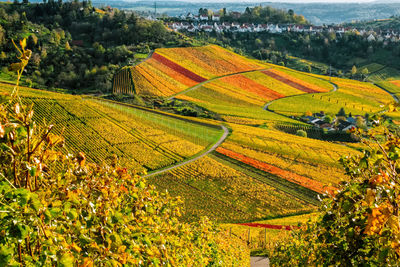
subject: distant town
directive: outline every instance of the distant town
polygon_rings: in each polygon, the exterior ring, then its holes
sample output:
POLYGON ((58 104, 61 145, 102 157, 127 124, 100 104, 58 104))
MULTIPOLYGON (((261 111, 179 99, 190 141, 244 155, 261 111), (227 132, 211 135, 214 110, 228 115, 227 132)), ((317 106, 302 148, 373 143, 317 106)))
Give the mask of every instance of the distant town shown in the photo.
MULTIPOLYGON (((384 31, 361 28, 346 27, 339 25, 326 25, 322 26, 287 24, 276 24, 270 23, 262 24, 221 21, 221 16, 216 14, 208 15, 196 15, 189 13, 186 15, 181 15, 174 18, 177 21, 171 22, 167 22, 167 26, 174 31, 195 33, 196 32, 208 32, 225 33, 229 32, 234 33, 258 33, 265 32, 279 34, 289 32, 314 34, 321 33, 335 33, 338 38, 342 37, 347 33, 351 33, 363 36, 368 42, 383 42, 387 43, 392 42, 399 42, 400 38, 400 31, 393 29, 384 31)), ((236 18, 240 18, 241 14, 240 12, 231 12, 230 15, 236 18)), ((149 16, 147 19, 154 20, 153 16, 149 16)))

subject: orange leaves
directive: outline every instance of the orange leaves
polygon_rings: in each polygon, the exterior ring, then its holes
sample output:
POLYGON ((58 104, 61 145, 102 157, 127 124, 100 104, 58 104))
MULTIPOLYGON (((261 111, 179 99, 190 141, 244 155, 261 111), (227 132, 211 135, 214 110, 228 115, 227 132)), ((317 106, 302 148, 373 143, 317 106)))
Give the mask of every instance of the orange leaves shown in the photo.
POLYGON ((368 219, 367 226, 364 232, 368 235, 381 234, 383 229, 383 228, 393 212, 393 206, 388 202, 386 202, 381 204, 378 208, 373 208, 370 214, 368 214, 368 219))
POLYGON ((389 181, 389 178, 387 174, 383 172, 382 174, 376 175, 372 177, 369 181, 370 184, 376 186, 381 184, 386 183, 389 181))
POLYGON ((71 243, 73 244, 69 245, 69 249, 76 251, 78 253, 80 253, 82 249, 75 243, 71 243))
POLYGON ((86 157, 84 153, 83 152, 79 152, 76 158, 80 166, 83 167, 85 165, 86 157))
POLYGON ((89 258, 84 258, 83 262, 77 266, 81 267, 93 267, 93 261, 89 258))

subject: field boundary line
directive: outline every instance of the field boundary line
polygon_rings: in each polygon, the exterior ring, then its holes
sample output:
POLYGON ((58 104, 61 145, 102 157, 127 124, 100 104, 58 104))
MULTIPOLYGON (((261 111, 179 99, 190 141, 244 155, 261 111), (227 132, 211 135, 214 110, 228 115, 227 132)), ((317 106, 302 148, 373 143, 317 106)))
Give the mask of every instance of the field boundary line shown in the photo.
MULTIPOLYGON (((272 112, 279 115, 288 117, 288 116, 278 113, 273 110, 272 110, 268 107, 275 102, 280 100, 293 97, 297 97, 302 95, 317 94, 326 94, 333 93, 337 91, 338 91, 339 87, 334 83, 329 81, 329 82, 333 87, 333 89, 331 91, 327 92, 309 93, 302 94, 292 95, 277 99, 271 101, 267 103, 263 106, 263 109, 266 111, 272 112)), ((323 80, 325 79, 319 78, 317 78, 323 80)))
POLYGON ((385 88, 381 86, 376 83, 374 83, 372 84, 383 90, 392 96, 392 97, 396 103, 399 103, 400 100, 398 96, 395 94, 389 91, 385 88))
POLYGON ((219 140, 210 147, 205 151, 198 155, 192 158, 182 161, 177 164, 164 168, 159 170, 153 171, 142 177, 146 178, 151 177, 172 170, 183 166, 193 162, 211 153, 212 152, 222 144, 228 136, 229 135, 229 131, 227 127, 223 125, 220 125, 223 131, 223 133, 219 140))

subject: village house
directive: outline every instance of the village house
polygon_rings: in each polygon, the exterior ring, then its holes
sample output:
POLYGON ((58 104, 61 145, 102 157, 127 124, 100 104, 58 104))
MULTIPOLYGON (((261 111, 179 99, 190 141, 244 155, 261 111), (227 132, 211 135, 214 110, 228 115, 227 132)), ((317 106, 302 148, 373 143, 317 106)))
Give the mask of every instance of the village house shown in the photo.
MULTIPOLYGON (((353 33, 364 37, 366 41, 371 42, 376 42, 374 41, 383 42, 385 46, 392 42, 399 42, 399 32, 396 32, 392 29, 385 31, 374 31, 361 28, 360 29, 333 25, 325 26, 321 26, 286 24, 247 24, 249 23, 241 24, 234 22, 226 22, 220 23, 221 18, 219 14, 213 14, 210 18, 206 15, 196 16, 189 12, 187 15, 181 15, 177 17, 183 22, 176 22, 168 25, 168 27, 175 31, 184 31, 193 32, 202 31, 211 32, 214 30, 219 33, 224 32, 256 33, 267 32, 275 34, 281 34, 285 32, 307 33, 314 34, 326 32, 331 33, 336 33, 337 38, 336 43, 338 39, 343 37, 345 33, 353 33), (186 23, 194 21, 198 22, 197 26, 188 24, 186 23), (208 25, 208 21, 213 21, 213 25, 208 25)), ((230 12, 230 15, 234 17, 240 17, 240 12, 230 12)), ((155 18, 148 18, 153 20, 155 18)))
POLYGON ((210 18, 206 15, 200 15, 199 18, 200 21, 208 21, 209 19, 210 18))
POLYGON ((212 20, 216 22, 219 22, 220 20, 220 15, 217 15, 213 14, 212 16, 212 20))

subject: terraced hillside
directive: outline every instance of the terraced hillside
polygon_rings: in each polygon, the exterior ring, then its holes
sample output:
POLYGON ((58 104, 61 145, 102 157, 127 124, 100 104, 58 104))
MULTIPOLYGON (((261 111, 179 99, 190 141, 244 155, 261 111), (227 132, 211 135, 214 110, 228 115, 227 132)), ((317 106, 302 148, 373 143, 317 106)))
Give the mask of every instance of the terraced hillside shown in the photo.
POLYGON ((268 102, 294 95, 300 95, 310 93, 321 93, 328 92, 334 88, 329 82, 305 75, 301 73, 288 73, 285 69, 281 69, 273 65, 266 65, 267 70, 255 71, 233 75, 216 79, 195 88, 184 91, 174 97, 176 98, 194 102, 200 106, 213 111, 222 115, 225 120, 231 122, 247 121, 251 124, 254 124, 254 119, 260 123, 267 121, 287 121, 286 118, 279 117, 272 113, 263 112, 262 108, 268 102))
POLYGON ((149 59, 136 66, 123 69, 114 77, 113 92, 135 93, 143 95, 147 95, 168 96, 181 91, 212 78, 233 73, 262 69, 264 65, 257 62, 238 55, 231 52, 218 46, 210 45, 210 46, 190 48, 157 49, 149 59))
MULTIPOLYGON (((54 124, 56 133, 62 133, 66 140, 68 152, 84 152, 92 162, 100 162, 115 154, 120 158, 122 165, 132 168, 139 172, 157 170, 178 163, 199 153, 219 139, 223 131, 214 126, 209 126, 184 118, 168 115, 162 113, 120 105, 116 103, 98 99, 61 94, 25 88, 21 88, 20 93, 25 103, 34 105, 34 116, 36 121, 54 124)), ((0 92, 9 93, 13 87, 6 84, 0 84, 0 92)))
POLYGON ((150 178, 152 183, 177 195, 185 197, 186 209, 185 217, 189 220, 197 219, 204 214, 219 221, 230 222, 239 222, 284 216, 313 211, 318 203, 316 199, 317 194, 332 192, 340 181, 347 178, 337 160, 343 155, 357 155, 359 146, 321 141, 287 134, 277 130, 279 125, 287 125, 300 129, 308 126, 290 118, 289 116, 322 111, 336 114, 342 106, 354 115, 379 112, 394 101, 391 95, 373 84, 309 74, 270 64, 263 63, 243 58, 217 46, 207 46, 198 48, 181 48, 156 50, 152 57, 137 66, 130 68, 131 77, 137 94, 161 96, 189 101, 221 115, 232 132, 228 139, 210 155, 184 166, 150 178))
MULTIPOLYGON (((127 68, 114 78, 119 93, 161 96, 189 101, 221 115, 225 122, 196 119, 190 119, 138 107, 128 106, 96 98, 73 96, 39 91, 25 88, 21 89, 24 101, 35 104, 37 120, 48 118, 58 125, 57 132, 65 132, 68 150, 86 152, 92 161, 101 161, 113 154, 118 155, 123 164, 140 172, 159 170, 147 178, 160 189, 183 197, 185 202, 185 219, 196 220, 206 215, 220 222, 245 222, 313 212, 318 204, 317 195, 332 192, 340 181, 347 178, 338 162, 341 155, 358 155, 358 145, 327 142, 291 135, 278 130, 277 126, 283 123, 302 128, 308 126, 292 119, 288 115, 320 110, 336 112, 343 106, 354 114, 380 111, 393 100, 390 94, 371 84, 335 78, 330 82, 328 77, 313 75, 244 58, 217 46, 208 46, 197 48, 157 49, 151 57, 135 67, 127 68), (230 129, 230 136, 210 154, 203 153, 222 136, 221 124, 230 129), (166 166, 176 166, 172 170, 166 166)), ((1 90, 10 92, 12 86, 2 85, 1 90)))

